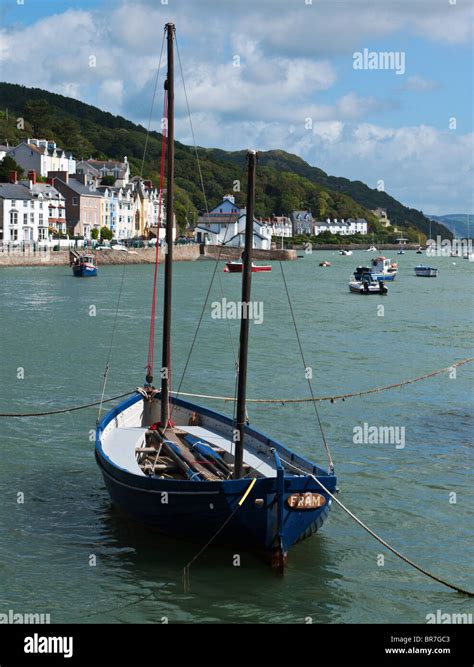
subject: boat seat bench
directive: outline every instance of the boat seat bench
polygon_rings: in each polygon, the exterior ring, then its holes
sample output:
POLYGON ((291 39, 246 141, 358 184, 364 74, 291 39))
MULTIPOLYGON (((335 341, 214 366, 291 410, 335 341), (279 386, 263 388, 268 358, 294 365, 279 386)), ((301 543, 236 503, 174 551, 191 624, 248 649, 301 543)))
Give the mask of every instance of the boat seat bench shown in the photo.
POLYGON ((114 462, 118 466, 134 474, 145 476, 138 463, 136 458, 137 454, 135 450, 145 442, 145 434, 148 429, 140 427, 119 427, 114 430, 114 436, 111 442, 113 445, 113 452, 109 452, 107 446, 107 439, 104 444, 104 451, 114 462))
MULTIPOLYGON (((233 455, 234 451, 234 442, 226 437, 199 426, 180 426, 181 429, 192 435, 213 446, 217 451, 222 450, 233 455)), ((272 461, 266 461, 247 449, 244 450, 244 463, 247 464, 265 477, 276 477, 276 468, 272 461)))

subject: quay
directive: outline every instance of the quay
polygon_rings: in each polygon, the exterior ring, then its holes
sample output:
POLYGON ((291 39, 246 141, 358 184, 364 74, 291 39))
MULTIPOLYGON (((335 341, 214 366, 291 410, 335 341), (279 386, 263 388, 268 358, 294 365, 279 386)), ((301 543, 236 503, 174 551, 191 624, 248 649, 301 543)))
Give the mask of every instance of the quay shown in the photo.
MULTIPOLYGON (((35 266, 69 266, 69 249, 53 250, 46 248, 21 247, 11 248, 0 249, 0 267, 35 266)), ((241 255, 242 249, 234 247, 224 248, 201 244, 190 244, 188 245, 176 245, 173 249, 173 261, 180 261, 215 260, 220 251, 220 259, 224 261, 238 259, 241 255)), ((94 252, 98 266, 107 265, 140 264, 154 264, 156 255, 156 249, 152 247, 146 248, 134 248, 128 252, 110 249, 94 252)), ((298 259, 296 250, 254 250, 255 258, 269 261, 288 260, 298 259)), ((160 248, 159 253, 159 261, 164 262, 165 252, 160 248)))

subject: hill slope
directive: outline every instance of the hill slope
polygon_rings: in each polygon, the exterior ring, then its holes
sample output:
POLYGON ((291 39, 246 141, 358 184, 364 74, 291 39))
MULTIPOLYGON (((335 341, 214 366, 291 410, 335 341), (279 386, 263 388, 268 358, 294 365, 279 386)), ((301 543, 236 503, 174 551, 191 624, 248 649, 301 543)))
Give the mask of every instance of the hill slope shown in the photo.
POLYGON ((428 216, 431 220, 436 221, 442 224, 452 232, 455 233, 457 238, 466 238, 470 235, 471 239, 474 233, 474 216, 471 214, 449 214, 445 215, 439 216, 430 215, 428 216))
MULTIPOLYGON (((132 175, 140 173, 146 134, 145 128, 132 122, 71 98, 38 89, 0 82, 0 142, 8 141, 12 145, 29 136, 39 136, 53 139, 62 147, 73 152, 76 158, 122 159, 126 154, 131 165, 132 175), (17 122, 18 117, 24 119, 23 124, 17 122)), ((267 216, 277 213, 289 214, 293 209, 310 208, 316 217, 365 217, 379 238, 388 238, 388 233, 378 222, 369 209, 380 207, 388 209, 389 218, 413 240, 420 234, 427 234, 430 221, 420 212, 406 207, 388 195, 369 188, 365 184, 331 176, 294 155, 276 150, 261 153, 256 190, 256 216, 267 216)), ((217 149, 200 149, 201 164, 209 207, 215 206, 226 192, 233 192, 239 205, 245 204, 245 190, 234 192, 234 185, 237 180, 245 187, 245 152, 228 152, 217 149)), ((194 222, 198 211, 206 208, 198 180, 194 149, 176 141, 175 162, 176 192, 176 213, 180 226, 194 222)), ((158 182, 161 145, 161 134, 152 131, 149 138, 146 158, 143 167, 143 175, 158 182)), ((444 236, 451 236, 447 229, 436 223, 433 229, 444 236)))

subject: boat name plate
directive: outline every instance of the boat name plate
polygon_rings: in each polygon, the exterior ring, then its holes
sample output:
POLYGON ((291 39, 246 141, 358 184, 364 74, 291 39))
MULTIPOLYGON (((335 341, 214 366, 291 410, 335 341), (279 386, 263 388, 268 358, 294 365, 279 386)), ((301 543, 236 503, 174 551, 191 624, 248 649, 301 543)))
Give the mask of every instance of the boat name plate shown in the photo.
POLYGON ((290 495, 287 499, 287 504, 290 509, 303 510, 307 509, 310 510, 325 506, 326 500, 324 496, 317 493, 307 492, 305 493, 297 493, 290 495))

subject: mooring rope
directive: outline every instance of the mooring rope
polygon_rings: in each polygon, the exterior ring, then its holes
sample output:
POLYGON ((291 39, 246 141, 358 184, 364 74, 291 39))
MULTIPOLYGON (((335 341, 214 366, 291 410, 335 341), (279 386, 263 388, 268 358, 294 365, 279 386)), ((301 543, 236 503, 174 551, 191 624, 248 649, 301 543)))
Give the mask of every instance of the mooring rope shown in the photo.
MULTIPOLYGON (((380 543, 402 560, 423 574, 440 583, 460 593, 473 597, 474 593, 466 590, 454 584, 448 582, 440 577, 431 573, 417 564, 393 547, 371 529, 349 509, 335 496, 330 492, 322 482, 313 475, 308 475, 314 479, 323 490, 358 524, 380 543)), ((292 464, 292 467, 298 470, 298 468, 292 464)), ((304 471, 301 470, 305 475, 304 471)))
POLYGON ((189 581, 189 571, 191 566, 202 554, 222 531, 245 501, 247 498, 255 483, 257 478, 253 478, 235 507, 220 527, 208 541, 188 563, 183 569, 183 586, 186 593, 190 590, 189 581))
MULTIPOLYGON (((463 365, 474 361, 474 357, 456 362, 445 368, 411 379, 385 386, 361 391, 338 395, 307 397, 303 398, 259 399, 246 399, 246 403, 263 403, 265 404, 278 403, 283 405, 288 404, 325 401, 329 401, 333 403, 339 400, 344 400, 348 398, 363 396, 396 388, 412 384, 441 374, 463 365)), ((24 417, 38 417, 70 412, 97 406, 100 405, 101 401, 96 401, 91 403, 44 412, 26 413, 0 413, 0 418, 5 417, 19 418, 24 417)), ((235 396, 220 396, 173 391, 172 393, 178 395, 178 393, 182 396, 224 401, 226 402, 235 401, 235 396)), ((134 394, 135 390, 120 395, 103 400, 103 404, 134 394)))
POLYGON ((132 395, 136 391, 129 391, 129 392, 103 400, 99 400, 91 403, 65 408, 63 408, 45 412, 25 413, 0 413, 0 417, 16 418, 29 417, 40 417, 59 414, 76 411, 88 408, 95 407, 104 403, 112 402, 112 401, 132 395))
MULTIPOLYGON (((311 378, 307 377, 310 394, 310 399, 313 405, 323 443, 328 459, 330 471, 334 471, 334 465, 328 442, 327 441, 320 416, 318 407, 315 398, 311 378)), ((286 294, 294 328, 305 373, 308 367, 306 362, 302 343, 297 325, 292 303, 282 263, 280 260, 280 267, 286 294)))
MULTIPOLYGON (((252 403, 263 403, 267 404, 276 403, 284 405, 294 403, 300 403, 326 401, 333 403, 339 400, 344 400, 349 398, 358 397, 401 387, 434 377, 445 372, 449 372, 453 369, 463 365, 474 361, 474 356, 454 363, 449 366, 418 377, 384 386, 350 393, 335 395, 298 398, 281 398, 277 399, 255 398, 247 398, 245 402, 252 403)), ((236 400, 231 396, 220 396, 190 393, 180 392, 182 396, 220 400, 228 402, 236 400)))

